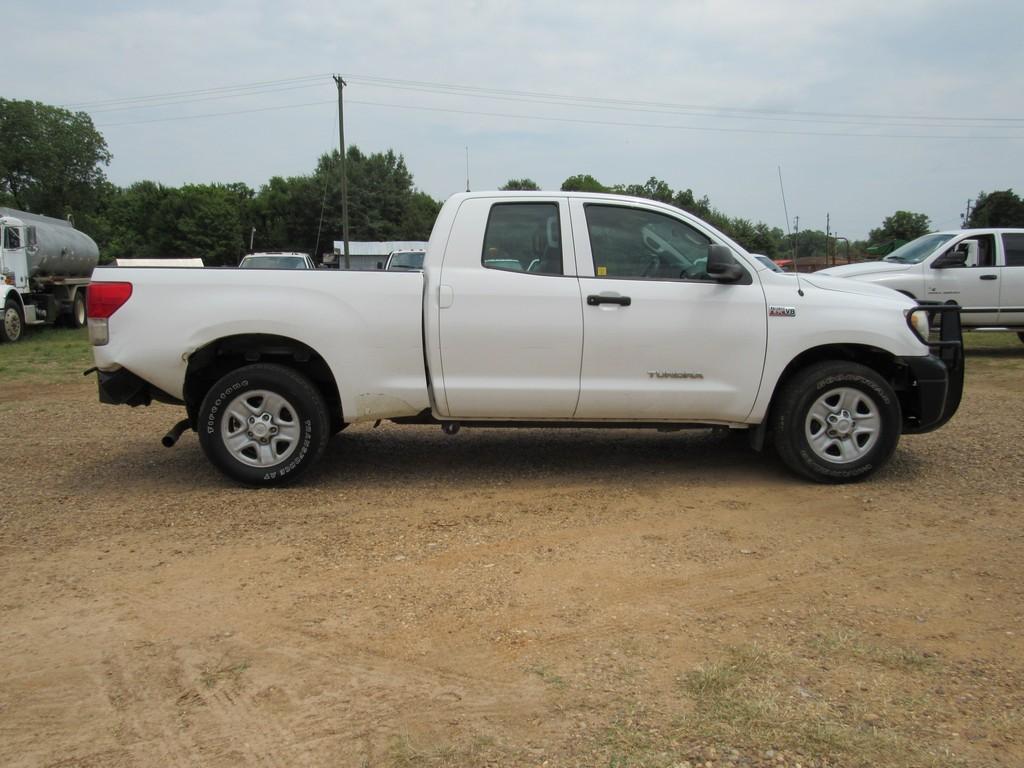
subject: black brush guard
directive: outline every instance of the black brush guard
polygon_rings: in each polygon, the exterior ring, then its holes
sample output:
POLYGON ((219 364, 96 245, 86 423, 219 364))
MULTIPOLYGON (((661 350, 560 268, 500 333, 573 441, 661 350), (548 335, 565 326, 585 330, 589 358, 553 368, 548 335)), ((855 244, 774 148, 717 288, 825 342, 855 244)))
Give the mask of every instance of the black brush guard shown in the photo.
POLYGON ((964 356, 960 313, 963 308, 954 304, 930 304, 921 302, 919 306, 928 311, 932 320, 938 315, 939 339, 926 341, 933 354, 929 356, 916 358, 902 358, 910 369, 913 380, 913 390, 916 394, 915 408, 904 415, 903 434, 918 434, 932 431, 946 424, 956 412, 962 399, 964 380, 964 356))

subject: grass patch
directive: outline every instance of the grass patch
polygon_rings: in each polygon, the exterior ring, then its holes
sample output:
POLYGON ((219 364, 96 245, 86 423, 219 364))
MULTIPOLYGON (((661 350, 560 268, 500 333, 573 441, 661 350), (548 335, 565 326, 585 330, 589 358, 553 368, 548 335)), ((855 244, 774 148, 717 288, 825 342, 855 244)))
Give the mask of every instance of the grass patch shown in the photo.
POLYGON ((549 668, 545 666, 533 666, 528 671, 533 674, 536 675, 547 684, 558 689, 564 689, 567 685, 566 680, 562 677, 555 673, 549 668))
POLYGON ((212 688, 223 682, 237 683, 243 674, 250 666, 247 660, 232 663, 228 663, 222 658, 216 665, 203 667, 200 671, 200 681, 206 688, 212 688))
POLYGON ((810 645, 818 651, 828 655, 845 655, 854 659, 867 662, 891 669, 909 672, 922 671, 935 666, 936 662, 935 658, 916 650, 900 646, 888 647, 875 645, 867 641, 858 633, 846 630, 839 630, 816 636, 810 645))
MULTIPOLYGON (((402 735, 394 739, 387 754, 387 765, 397 768, 462 768, 466 766, 481 765, 484 754, 493 754, 497 748, 494 739, 484 736, 475 738, 471 743, 464 747, 451 744, 425 744, 413 740, 409 735, 402 735)), ((489 762, 486 764, 504 764, 489 762)))
POLYGON ((92 349, 89 344, 87 329, 42 328, 28 330, 19 342, 12 344, 6 343, 0 344, 0 381, 7 382, 17 380, 41 383, 57 382, 81 376, 82 372, 93 365, 92 349))

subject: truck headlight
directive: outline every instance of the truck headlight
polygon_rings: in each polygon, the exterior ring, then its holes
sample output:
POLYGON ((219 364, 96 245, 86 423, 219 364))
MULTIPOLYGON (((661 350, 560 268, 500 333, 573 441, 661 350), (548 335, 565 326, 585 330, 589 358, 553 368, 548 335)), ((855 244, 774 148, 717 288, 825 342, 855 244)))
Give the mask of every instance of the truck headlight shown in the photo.
POLYGON ((928 312, 922 309, 912 309, 907 312, 907 320, 908 324, 922 342, 927 344, 929 339, 930 327, 928 312))

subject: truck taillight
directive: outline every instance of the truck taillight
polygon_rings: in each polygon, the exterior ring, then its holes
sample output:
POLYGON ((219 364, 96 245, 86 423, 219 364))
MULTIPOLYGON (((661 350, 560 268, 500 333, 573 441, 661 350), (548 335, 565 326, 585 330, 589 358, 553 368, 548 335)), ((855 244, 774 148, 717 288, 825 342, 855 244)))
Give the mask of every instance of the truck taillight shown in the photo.
POLYGON ((103 346, 109 342, 109 326, 108 319, 132 296, 132 284, 127 282, 97 282, 89 285, 87 292, 87 312, 90 343, 94 346, 103 346))
POLYGON ((97 282, 89 285, 87 293, 87 315, 89 319, 107 319, 115 312, 132 296, 132 284, 127 282, 97 282))

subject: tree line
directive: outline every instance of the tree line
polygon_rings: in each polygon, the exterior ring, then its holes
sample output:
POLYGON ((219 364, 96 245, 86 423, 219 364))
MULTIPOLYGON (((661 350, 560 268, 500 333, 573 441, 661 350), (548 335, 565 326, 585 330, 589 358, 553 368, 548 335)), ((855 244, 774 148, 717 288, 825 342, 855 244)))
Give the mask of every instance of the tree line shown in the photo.
MULTIPOLYGON (((200 256, 210 265, 235 265, 253 242, 256 250, 296 250, 320 256, 342 237, 340 151, 324 153, 310 174, 283 178, 276 175, 256 190, 243 183, 186 184, 178 188, 144 180, 122 188, 109 182, 104 171, 112 157, 105 140, 88 115, 37 102, 0 99, 0 204, 56 217, 72 217, 77 227, 97 240, 104 263, 120 257, 146 258, 200 256)), ((367 154, 354 145, 346 149, 351 240, 427 240, 441 203, 418 189, 402 155, 390 150, 367 154)), ((798 236, 762 222, 728 215, 713 206, 707 195, 699 197, 690 189, 673 190, 665 181, 652 177, 642 184, 605 185, 587 173, 568 177, 559 188, 564 191, 610 192, 652 199, 679 207, 714 225, 749 250, 775 258, 820 256, 835 250, 835 242, 819 230, 802 230, 798 236)), ((964 226, 1024 226, 1024 202, 1011 189, 979 194, 964 226)), ((868 239, 849 244, 854 255, 926 234, 932 225, 925 214, 898 210, 870 232, 868 239)), ((530 178, 514 178, 500 188, 506 190, 539 190, 530 178)))

